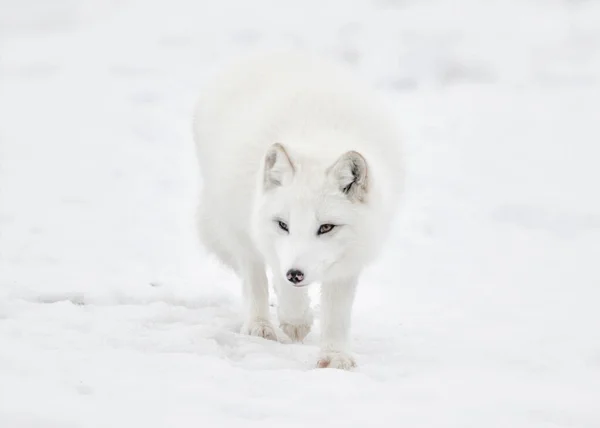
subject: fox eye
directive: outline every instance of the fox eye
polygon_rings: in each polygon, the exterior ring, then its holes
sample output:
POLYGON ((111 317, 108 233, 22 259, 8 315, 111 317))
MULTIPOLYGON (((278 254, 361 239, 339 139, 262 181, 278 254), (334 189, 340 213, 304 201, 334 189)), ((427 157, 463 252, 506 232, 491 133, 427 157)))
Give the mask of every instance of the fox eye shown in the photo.
POLYGON ((335 227, 335 225, 331 224, 323 224, 319 227, 317 235, 320 235, 328 233, 332 231, 335 227))
POLYGON ((277 220, 277 223, 280 228, 280 229, 284 230, 284 231, 289 233, 289 229, 287 224, 284 222, 280 220, 277 220))

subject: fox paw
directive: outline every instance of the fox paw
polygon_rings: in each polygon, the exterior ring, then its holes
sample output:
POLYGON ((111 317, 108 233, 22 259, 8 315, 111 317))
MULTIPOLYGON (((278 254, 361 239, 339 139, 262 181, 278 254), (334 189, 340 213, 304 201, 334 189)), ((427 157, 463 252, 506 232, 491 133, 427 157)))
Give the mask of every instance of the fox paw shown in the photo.
POLYGON ((350 370, 356 367, 356 363, 353 357, 348 354, 343 352, 339 352, 329 351, 322 354, 317 363, 317 368, 332 368, 346 370, 350 370))
POLYGON ((241 333, 246 334, 252 336, 261 337, 270 340, 277 340, 277 337, 274 328, 271 323, 267 320, 261 319, 255 319, 248 321, 242 326, 241 333))
POLYGON ((285 334, 294 342, 301 342, 309 333, 311 329, 311 324, 294 324, 285 322, 281 322, 280 327, 285 334))

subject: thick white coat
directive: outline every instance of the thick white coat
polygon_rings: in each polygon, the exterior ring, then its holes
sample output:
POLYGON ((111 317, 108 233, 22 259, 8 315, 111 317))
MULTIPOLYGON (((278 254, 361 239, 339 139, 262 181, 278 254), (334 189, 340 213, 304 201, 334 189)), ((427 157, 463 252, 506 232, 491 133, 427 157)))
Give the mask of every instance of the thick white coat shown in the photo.
POLYGON ((312 317, 305 285, 314 282, 322 282, 321 356, 317 365, 324 367, 352 368, 355 362, 349 352, 349 324, 355 288, 361 271, 377 254, 386 236, 398 201, 403 177, 398 135, 381 101, 344 68, 329 61, 300 54, 275 54, 244 61, 232 67, 208 85, 195 111, 194 131, 202 178, 202 190, 198 220, 201 239, 205 246, 239 275, 242 281, 246 311, 243 332, 273 339, 277 337, 269 319, 266 265, 271 268, 278 297, 278 312, 281 329, 293 340, 302 340, 311 329, 312 317), (301 269, 305 278, 301 283, 292 285, 285 277, 290 269, 301 269), (354 185, 354 197, 345 192, 358 176, 364 178, 365 188, 354 185), (320 235, 316 233, 322 223, 337 225, 330 233, 320 235), (281 229, 279 220, 290 226, 288 231, 281 229), (264 160, 273 154, 274 165, 264 160))

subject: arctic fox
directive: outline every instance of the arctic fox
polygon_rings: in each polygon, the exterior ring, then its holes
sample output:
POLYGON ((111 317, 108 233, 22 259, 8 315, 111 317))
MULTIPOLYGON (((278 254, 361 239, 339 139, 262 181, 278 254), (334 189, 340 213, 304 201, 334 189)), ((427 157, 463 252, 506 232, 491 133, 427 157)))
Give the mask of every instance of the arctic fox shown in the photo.
POLYGON ((203 184, 198 217, 200 236, 205 247, 236 272, 242 282, 245 311, 242 333, 276 340, 277 336, 270 320, 266 267, 270 268, 278 301, 278 315, 280 328, 293 341, 302 341, 310 331, 313 320, 306 284, 321 282, 321 353, 316 366, 350 369, 356 366, 349 345, 350 318, 357 283, 362 270, 377 254, 388 232, 400 192, 403 174, 398 138, 393 121, 388 118, 374 95, 339 64, 302 54, 272 54, 244 61, 228 70, 208 86, 195 111, 194 133, 203 184))

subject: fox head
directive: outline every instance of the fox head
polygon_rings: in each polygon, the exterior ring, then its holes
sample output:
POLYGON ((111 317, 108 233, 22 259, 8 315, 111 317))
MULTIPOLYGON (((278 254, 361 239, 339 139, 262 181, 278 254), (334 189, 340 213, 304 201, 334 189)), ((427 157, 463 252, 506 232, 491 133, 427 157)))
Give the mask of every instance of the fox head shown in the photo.
POLYGON ((293 286, 302 286, 342 275, 352 275, 359 272, 364 257, 357 256, 368 246, 369 235, 373 230, 370 226, 370 184, 369 169, 365 158, 356 151, 341 153, 335 161, 327 166, 316 159, 292 159, 282 144, 276 143, 269 148, 263 158, 252 220, 254 239, 274 275, 293 286))

